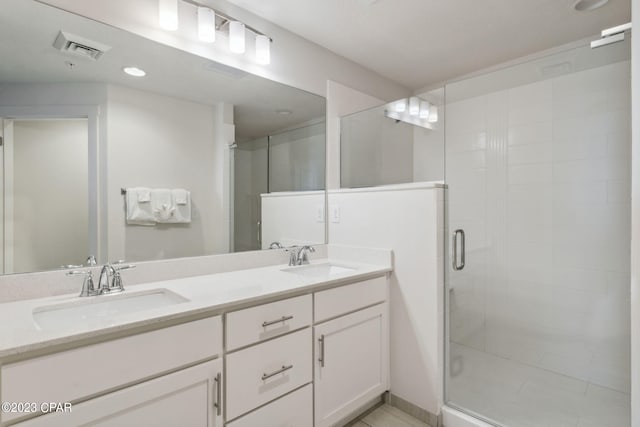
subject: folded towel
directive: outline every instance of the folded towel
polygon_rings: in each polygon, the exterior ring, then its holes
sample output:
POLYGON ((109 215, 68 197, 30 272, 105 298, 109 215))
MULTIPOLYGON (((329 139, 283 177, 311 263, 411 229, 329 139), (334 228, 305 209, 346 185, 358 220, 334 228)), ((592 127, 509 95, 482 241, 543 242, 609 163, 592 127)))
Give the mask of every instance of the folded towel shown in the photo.
POLYGON ((189 196, 189 192, 187 190, 181 189, 175 189, 171 190, 174 202, 178 205, 186 205, 188 201, 189 196))
POLYGON ((139 187, 137 189, 136 187, 137 194, 137 198, 138 202, 142 203, 145 202, 150 202, 151 198, 151 191, 149 188, 139 187))
POLYGON ((173 217, 167 222, 176 223, 191 223, 191 205, 190 192, 184 189, 172 189, 171 192, 175 208, 176 208, 173 217))
POLYGON ((150 203, 144 200, 147 193, 151 194, 149 188, 138 187, 134 188, 126 188, 126 223, 132 225, 139 225, 152 226, 156 223, 154 215, 153 215, 150 203))
POLYGON ((171 190, 167 189, 155 189, 151 191, 151 208, 156 222, 163 223, 171 222, 175 212, 176 208, 172 198, 171 190))

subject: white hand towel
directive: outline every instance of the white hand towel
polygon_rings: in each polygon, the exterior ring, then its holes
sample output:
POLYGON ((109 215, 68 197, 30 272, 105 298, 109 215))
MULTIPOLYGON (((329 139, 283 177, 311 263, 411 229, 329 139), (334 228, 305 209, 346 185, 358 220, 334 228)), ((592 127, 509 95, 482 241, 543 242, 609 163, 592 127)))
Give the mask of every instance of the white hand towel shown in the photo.
POLYGON ((177 223, 191 223, 191 205, 190 192, 184 189, 171 189, 172 197, 176 208, 173 218, 168 222, 177 223))
POLYGON ((151 191, 149 188, 139 187, 137 189, 136 187, 137 194, 137 198, 138 202, 142 203, 145 202, 150 202, 151 198, 151 191))
POLYGON ((172 221, 176 208, 172 198, 171 190, 167 189, 155 189, 151 191, 151 206, 156 222, 161 223, 167 223, 172 221))
POLYGON ((125 200, 126 204, 126 223, 132 225, 139 225, 152 226, 156 223, 155 218, 152 212, 151 205, 148 201, 144 202, 145 194, 150 192, 149 188, 140 187, 126 188, 126 196, 125 200))

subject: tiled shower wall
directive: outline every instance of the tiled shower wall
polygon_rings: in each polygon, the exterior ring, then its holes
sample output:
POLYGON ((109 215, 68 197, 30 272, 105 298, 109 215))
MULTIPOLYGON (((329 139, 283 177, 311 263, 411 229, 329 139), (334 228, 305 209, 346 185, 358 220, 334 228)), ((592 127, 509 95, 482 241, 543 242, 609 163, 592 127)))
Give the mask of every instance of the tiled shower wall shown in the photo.
POLYGON ((629 289, 630 207, 630 62, 624 61, 446 104, 446 145, 450 229, 464 228, 467 236, 467 266, 462 272, 451 275, 450 334, 453 342, 495 355, 573 377, 624 392, 630 389, 629 289))

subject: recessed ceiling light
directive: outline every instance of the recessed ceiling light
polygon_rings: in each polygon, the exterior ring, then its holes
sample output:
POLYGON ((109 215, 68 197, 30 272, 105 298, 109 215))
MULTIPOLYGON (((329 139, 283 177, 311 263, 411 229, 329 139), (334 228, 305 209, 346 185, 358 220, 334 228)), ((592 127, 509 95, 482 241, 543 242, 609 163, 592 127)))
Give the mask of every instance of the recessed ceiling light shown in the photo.
POLYGON ((276 113, 280 115, 291 115, 292 113, 292 111, 291 110, 283 109, 278 109, 280 110, 276 110, 276 113))
POLYGON ((131 66, 132 67, 124 67, 123 70, 126 74, 136 77, 144 77, 146 74, 146 72, 140 68, 131 66))
POLYGON ((610 0, 578 0, 573 4, 573 8, 578 11, 589 11, 597 9, 605 5, 610 0))

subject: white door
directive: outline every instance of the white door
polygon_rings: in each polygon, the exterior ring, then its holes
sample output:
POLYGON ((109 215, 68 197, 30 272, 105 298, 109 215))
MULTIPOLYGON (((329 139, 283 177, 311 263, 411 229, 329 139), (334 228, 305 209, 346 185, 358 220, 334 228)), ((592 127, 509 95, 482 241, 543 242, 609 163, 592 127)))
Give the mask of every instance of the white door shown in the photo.
POLYGON ((332 425, 375 397, 388 389, 388 351, 387 328, 387 304, 378 305, 315 326, 315 427, 322 427, 332 425))
POLYGON ((61 412, 44 415, 16 425, 22 427, 68 427, 72 426, 129 427, 151 426, 158 427, 222 427, 222 360, 218 359, 186 369, 94 399, 73 406, 71 412, 61 412))

